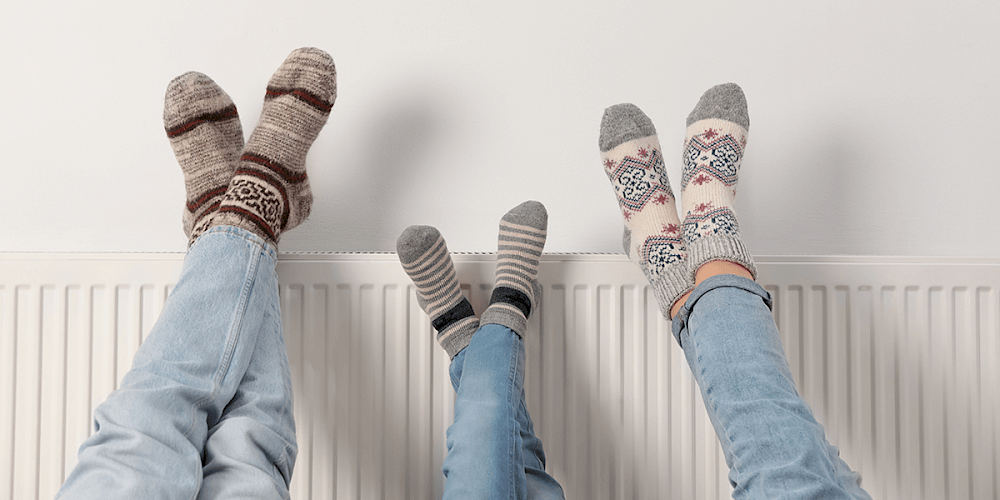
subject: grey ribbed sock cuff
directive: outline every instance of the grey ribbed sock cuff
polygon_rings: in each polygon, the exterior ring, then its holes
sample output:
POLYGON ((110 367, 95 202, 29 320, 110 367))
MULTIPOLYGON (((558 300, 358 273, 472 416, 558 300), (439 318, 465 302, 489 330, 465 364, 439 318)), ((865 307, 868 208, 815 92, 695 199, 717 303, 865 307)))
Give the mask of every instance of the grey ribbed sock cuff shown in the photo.
POLYGON ((744 266, 756 280, 757 272, 752 256, 742 241, 738 236, 722 235, 712 235, 698 238, 695 242, 688 242, 688 274, 692 282, 699 267, 710 261, 728 261, 744 266))
POLYGON ((651 285, 663 316, 669 320, 671 319, 670 311, 676 301, 684 294, 694 289, 694 282, 689 273, 685 262, 681 262, 674 265, 667 266, 658 276, 646 275, 651 285))

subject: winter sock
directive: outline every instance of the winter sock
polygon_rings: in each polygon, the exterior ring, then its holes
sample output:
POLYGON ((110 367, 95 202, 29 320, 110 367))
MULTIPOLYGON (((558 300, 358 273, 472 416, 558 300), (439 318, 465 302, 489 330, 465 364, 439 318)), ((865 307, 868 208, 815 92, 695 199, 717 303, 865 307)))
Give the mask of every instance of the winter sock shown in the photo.
POLYGON ((231 98, 208 76, 195 72, 189 72, 177 77, 169 83, 165 97, 163 117, 165 129, 176 158, 184 174, 186 193, 186 204, 182 219, 184 232, 189 239, 189 246, 207 228, 225 193, 235 170, 238 158, 243 147, 243 134, 237 110, 231 98))
POLYGON ((671 306, 686 292, 693 288, 693 279, 688 275, 686 260, 687 253, 683 239, 681 223, 676 211, 675 200, 666 173, 659 143, 653 123, 639 108, 632 104, 619 104, 606 109, 602 119, 599 143, 605 171, 612 183, 624 220, 623 248, 630 259, 639 266, 651 284, 663 315, 669 319, 671 306))
POLYGON ((431 318, 433 327, 438 331, 437 340, 452 359, 467 345, 480 325, 471 305, 462 294, 454 266, 445 241, 438 230, 429 226, 410 226, 396 239, 397 254, 405 271, 417 287, 417 300, 421 307, 431 318))
POLYGON ((267 88, 264 106, 259 123, 248 141, 221 205, 211 225, 232 225, 251 231, 270 243, 277 244, 281 233, 295 227, 309 215, 312 199, 305 167, 306 154, 326 121, 336 97, 336 75, 333 60, 327 53, 315 48, 303 48, 292 52, 271 78, 267 88))
POLYGON ((713 87, 705 92, 687 119, 687 128, 683 157, 682 204, 684 215, 684 235, 688 250, 688 270, 692 280, 700 265, 713 260, 729 261, 742 265, 756 278, 756 270, 752 257, 741 240, 734 206, 738 176, 750 125, 745 96, 737 84, 729 83, 713 87))
POLYGON ((523 338, 527 328, 527 319, 535 308, 541 292, 537 280, 539 263, 546 239, 547 219, 547 212, 544 206, 536 201, 527 201, 509 210, 502 218, 499 227, 496 279, 489 306, 481 317, 481 324, 498 324, 506 326, 523 338))

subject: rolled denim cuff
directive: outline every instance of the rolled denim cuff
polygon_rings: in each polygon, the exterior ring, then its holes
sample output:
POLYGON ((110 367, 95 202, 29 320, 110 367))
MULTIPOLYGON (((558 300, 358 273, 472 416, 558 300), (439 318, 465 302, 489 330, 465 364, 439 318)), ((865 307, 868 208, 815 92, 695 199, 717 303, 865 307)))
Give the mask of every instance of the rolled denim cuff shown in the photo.
POLYGON ((679 345, 683 348, 681 340, 681 332, 686 329, 689 316, 700 298, 714 289, 727 287, 741 289, 758 296, 762 299, 769 309, 773 309, 773 302, 770 294, 756 282, 745 277, 729 274, 721 274, 710 277, 697 286, 684 304, 679 310, 677 315, 672 318, 672 332, 679 345))

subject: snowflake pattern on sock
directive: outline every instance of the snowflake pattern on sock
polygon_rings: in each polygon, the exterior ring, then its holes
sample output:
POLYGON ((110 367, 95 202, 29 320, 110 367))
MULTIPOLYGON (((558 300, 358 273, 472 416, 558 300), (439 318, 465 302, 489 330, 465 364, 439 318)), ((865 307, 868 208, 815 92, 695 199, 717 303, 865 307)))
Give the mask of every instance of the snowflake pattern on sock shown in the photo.
POLYGON ((649 276, 659 276, 667 266, 683 260, 686 256, 685 244, 678 231, 673 231, 676 236, 658 235, 653 235, 648 237, 641 247, 641 258, 646 264, 643 270, 649 276))
MULTIPOLYGON (((605 160, 605 170, 613 186, 623 214, 627 214, 629 210, 634 212, 642 210, 651 199, 658 204, 664 204, 674 199, 673 194, 666 179, 665 167, 662 155, 657 148, 640 148, 637 153, 638 157, 626 156, 617 162, 610 159, 605 160)), ((631 216, 625 215, 626 219, 631 216)))
POLYGON ((713 235, 738 236, 739 232, 738 222, 734 213, 727 207, 708 209, 701 212, 695 210, 686 216, 684 222, 684 236, 689 244, 694 242, 703 237, 713 235))
POLYGON ((740 162, 746 142, 745 136, 738 140, 730 134, 721 134, 713 128, 708 128, 705 132, 695 135, 688 140, 683 155, 684 166, 682 180, 682 190, 686 189, 690 181, 700 186, 715 179, 720 181, 727 186, 734 186, 737 181, 740 162))

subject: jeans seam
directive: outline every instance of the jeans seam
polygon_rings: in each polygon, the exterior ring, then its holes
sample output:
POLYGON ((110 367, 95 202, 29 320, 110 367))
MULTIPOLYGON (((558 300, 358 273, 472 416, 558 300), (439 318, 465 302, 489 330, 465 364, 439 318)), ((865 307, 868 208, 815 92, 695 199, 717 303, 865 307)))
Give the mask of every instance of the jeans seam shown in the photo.
POLYGON ((194 403, 192 410, 192 424, 184 437, 189 438, 195 427, 193 424, 199 410, 204 408, 212 401, 217 398, 222 389, 223 382, 231 365, 232 357, 239 340, 244 317, 254 285, 257 279, 257 272, 263 248, 260 248, 260 244, 242 236, 242 235, 228 231, 215 231, 228 233, 238 237, 251 244, 251 247, 257 247, 252 253, 234 314, 233 323, 227 336, 227 344, 219 366, 212 378, 213 388, 212 393, 194 403))
MULTIPOLYGON (((521 342, 514 331, 515 336, 513 349, 510 350, 508 381, 508 406, 512 411, 510 417, 513 422, 510 435, 510 446, 508 450, 510 459, 509 463, 513 466, 515 455, 518 450, 517 442, 518 432, 518 425, 514 401, 515 395, 514 387, 517 379, 518 353, 517 342, 521 342)), ((516 498, 516 481, 515 476, 518 472, 511 466, 510 485, 509 483, 510 498, 516 498)), ((519 402, 519 394, 517 397, 519 402)))

